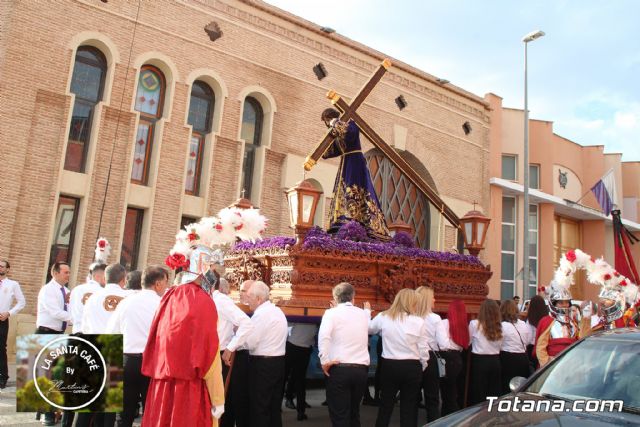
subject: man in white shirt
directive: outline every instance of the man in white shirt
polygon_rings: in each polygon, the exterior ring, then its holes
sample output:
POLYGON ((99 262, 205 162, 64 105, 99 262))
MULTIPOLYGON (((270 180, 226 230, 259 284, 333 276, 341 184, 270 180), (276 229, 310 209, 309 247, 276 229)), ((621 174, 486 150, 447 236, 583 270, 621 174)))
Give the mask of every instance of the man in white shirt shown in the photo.
POLYGON ((87 299, 83 313, 82 322, 82 333, 87 334, 100 334, 107 333, 107 325, 117 306, 131 291, 123 289, 125 284, 126 272, 124 266, 116 263, 110 265, 105 269, 106 279, 107 283, 104 288, 96 292, 87 299))
POLYGON ((14 316, 24 308, 25 304, 25 300, 18 282, 7 278, 10 269, 10 265, 8 261, 4 259, 0 261, 0 389, 5 389, 8 378, 7 350, 6 346, 9 328, 9 317, 14 316), (16 305, 11 306, 14 299, 16 305))
POLYGON ((52 279, 40 289, 38 296, 37 305, 36 334, 62 334, 72 319, 71 313, 68 309, 68 293, 65 287, 69 280, 70 274, 70 270, 69 265, 65 262, 55 262, 51 268, 52 279))
POLYGON ((73 320, 73 327, 72 332, 77 333, 82 332, 82 317, 86 301, 92 294, 102 289, 106 285, 105 274, 106 264, 97 263, 91 265, 88 282, 74 287, 71 292, 69 305, 73 320))
MULTIPOLYGON (((69 295, 65 286, 68 283, 70 275, 70 270, 69 266, 66 262, 58 261, 53 264, 50 271, 53 278, 40 289, 38 296, 37 303, 36 334, 62 334, 66 331, 67 326, 72 320, 72 316, 68 308, 69 295)), ((46 412, 44 416, 43 424, 49 426, 55 425, 54 412, 46 412)))
POLYGON ((247 341, 249 353, 250 414, 251 427, 278 427, 282 426, 281 411, 282 388, 284 383, 285 353, 288 330, 287 320, 282 310, 269 301, 269 288, 264 282, 256 281, 251 286, 248 292, 249 307, 254 313, 251 319, 254 328, 247 341))
POLYGON ((146 344, 153 319, 162 297, 168 287, 169 276, 167 271, 162 266, 148 266, 144 271, 142 277, 143 289, 125 298, 117 307, 107 326, 107 332, 114 334, 123 334, 123 354, 124 377, 123 412, 118 414, 117 425, 131 427, 134 421, 139 402, 145 403, 149 382, 149 378, 141 374, 142 356, 146 344))
POLYGON ((368 368, 370 362, 368 348, 368 326, 371 315, 369 303, 364 303, 365 311, 353 305, 355 294, 354 288, 348 283, 344 282, 334 286, 333 293, 335 307, 327 310, 323 316, 318 335, 319 356, 323 371, 327 377, 326 388, 326 395, 332 426, 360 426, 359 407, 366 387, 368 368))

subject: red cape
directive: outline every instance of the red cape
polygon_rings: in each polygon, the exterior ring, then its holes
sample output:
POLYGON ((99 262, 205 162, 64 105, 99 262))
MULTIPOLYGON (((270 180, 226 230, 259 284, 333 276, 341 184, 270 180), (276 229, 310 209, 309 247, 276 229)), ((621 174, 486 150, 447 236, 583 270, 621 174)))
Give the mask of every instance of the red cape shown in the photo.
POLYGON ((142 373, 151 378, 146 401, 143 422, 144 427, 159 426, 211 427, 212 423, 210 398, 203 378, 212 365, 219 347, 217 332, 217 313, 213 299, 194 282, 172 288, 164 295, 154 318, 145 350, 143 354, 142 373))

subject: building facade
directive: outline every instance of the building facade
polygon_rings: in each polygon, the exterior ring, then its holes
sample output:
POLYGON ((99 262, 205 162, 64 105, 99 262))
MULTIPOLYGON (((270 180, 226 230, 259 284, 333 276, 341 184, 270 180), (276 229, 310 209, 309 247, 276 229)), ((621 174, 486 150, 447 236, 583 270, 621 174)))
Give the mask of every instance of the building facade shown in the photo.
MULTIPOLYGON (((522 247, 524 228, 523 176, 524 110, 504 108, 500 96, 489 94, 485 97, 491 106, 491 160, 490 164, 491 214, 492 221, 489 232, 492 236, 487 249, 487 261, 493 266, 494 280, 499 280, 499 285, 490 289, 495 298, 505 299, 520 295, 527 299, 536 294, 538 286, 548 286, 563 252, 579 248, 596 258, 602 257, 614 266, 613 228, 611 217, 605 217, 590 189, 609 171, 613 170, 617 190, 614 202, 620 210, 624 225, 636 235, 640 235, 640 218, 638 214, 640 171, 639 162, 621 162, 621 154, 603 154, 604 146, 582 146, 554 133, 552 121, 529 120, 530 174, 529 242, 530 282, 524 289, 522 247)), ((577 300, 596 299, 600 289, 585 280, 584 272, 578 272, 572 294, 577 300)), ((632 245, 634 260, 640 259, 640 244, 632 245)))
MULTIPOLYGON (((105 236, 113 247, 109 262, 121 262, 131 269, 162 263, 181 225, 218 212, 243 194, 269 218, 269 235, 291 235, 284 191, 303 178, 302 162, 326 132, 319 113, 329 105, 325 95, 330 88, 350 99, 386 56, 379 52, 259 1, 199 0, 169 2, 75 0, 54 2, 44 7, 38 2, 2 2, 3 37, 0 46, 1 129, 5 167, 0 169, 3 196, 0 200, 0 256, 10 259, 13 277, 21 283, 27 302, 17 332, 32 332, 37 296, 53 260, 66 260, 71 266, 70 288, 83 282, 93 258, 96 238, 105 236), (320 62, 328 75, 320 80, 313 70, 320 62)), ((461 217, 476 204, 487 213, 489 204, 489 102, 392 58, 393 66, 360 107, 361 116, 427 180, 442 199, 461 217), (406 107, 401 110, 395 100, 402 94, 406 107)), ((392 171, 377 177, 389 189, 382 198, 391 220, 401 219, 423 229, 421 246, 444 251, 456 245, 456 230, 392 171)), ((321 161, 307 176, 324 192, 316 222, 325 223, 338 161, 321 161)), ((382 161, 371 144, 363 140, 370 163, 382 161)))

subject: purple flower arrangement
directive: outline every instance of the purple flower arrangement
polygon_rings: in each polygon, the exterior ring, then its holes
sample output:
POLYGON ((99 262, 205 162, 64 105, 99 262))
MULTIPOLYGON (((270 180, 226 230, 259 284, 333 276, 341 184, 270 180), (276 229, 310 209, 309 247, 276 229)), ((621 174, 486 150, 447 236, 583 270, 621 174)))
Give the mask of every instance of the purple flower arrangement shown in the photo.
POLYGON ((320 237, 307 237, 304 241, 302 245, 303 250, 308 250, 321 249, 327 251, 335 251, 357 253, 372 253, 385 255, 427 259, 439 261, 452 262, 460 262, 477 265, 481 265, 480 260, 476 257, 468 255, 463 255, 455 253, 434 251, 413 247, 409 247, 391 242, 357 242, 329 237, 324 238, 320 237))
POLYGON ((255 242, 245 241, 238 242, 233 245, 230 252, 238 252, 254 250, 259 250, 280 249, 285 250, 287 246, 292 247, 296 241, 293 237, 275 236, 273 237, 269 237, 255 242))
MULTIPOLYGON (((389 242, 382 242, 374 240, 368 237, 363 226, 355 221, 351 221, 343 226, 334 237, 318 227, 314 227, 309 230, 302 244, 302 250, 316 250, 344 252, 365 254, 370 253, 384 255, 417 258, 448 262, 459 262, 476 265, 482 265, 479 259, 473 256, 447 252, 442 252, 422 249, 414 246, 414 241, 408 233, 400 232, 395 235, 393 240, 389 242)), ((254 243, 246 241, 236 243, 231 249, 230 254, 248 251, 286 250, 295 246, 295 238, 280 236, 276 236, 263 239, 254 243)))
POLYGON ((409 248, 411 248, 415 247, 415 243, 413 238, 409 233, 401 231, 399 231, 394 235, 392 239, 392 243, 409 248))
POLYGON ((353 220, 342 225, 338 231, 336 235, 337 239, 353 241, 354 242, 370 242, 371 238, 367 234, 365 227, 357 221, 353 220))

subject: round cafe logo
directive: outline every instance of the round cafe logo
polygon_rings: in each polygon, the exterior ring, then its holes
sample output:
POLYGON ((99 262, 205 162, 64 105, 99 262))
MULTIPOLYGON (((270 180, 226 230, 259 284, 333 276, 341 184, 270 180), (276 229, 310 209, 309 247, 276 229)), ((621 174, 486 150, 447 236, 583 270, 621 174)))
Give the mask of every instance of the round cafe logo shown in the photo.
POLYGON ((38 381, 34 381, 37 392, 48 404, 63 410, 75 410, 87 407, 99 397, 105 387, 107 376, 106 363, 104 357, 95 345, 86 339, 74 336, 63 336, 48 342, 40 351, 35 360, 33 371, 33 378, 44 377, 49 379, 47 387, 40 387, 38 381), (63 403, 60 404, 49 398, 55 393, 60 393, 63 397, 63 403))

